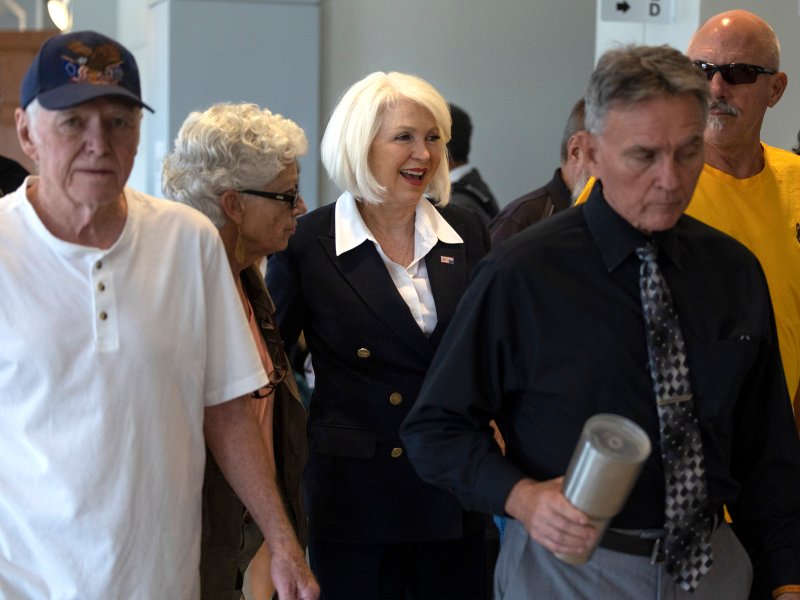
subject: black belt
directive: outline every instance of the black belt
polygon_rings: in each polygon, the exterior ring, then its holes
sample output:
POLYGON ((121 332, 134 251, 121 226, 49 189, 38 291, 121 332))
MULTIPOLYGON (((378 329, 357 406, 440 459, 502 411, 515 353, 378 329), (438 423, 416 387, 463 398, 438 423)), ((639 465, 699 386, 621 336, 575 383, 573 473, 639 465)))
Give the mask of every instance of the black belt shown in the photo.
POLYGON ((614 551, 640 556, 650 557, 651 564, 665 562, 663 543, 664 539, 664 535, 654 538, 647 538, 633 534, 623 533, 608 529, 605 533, 599 544, 602 547, 614 551))
MULTIPOLYGON (((607 529, 599 544, 602 548, 633 555, 649 557, 651 564, 661 563, 665 561, 664 550, 664 534, 656 536, 644 534, 626 533, 610 529, 607 529)), ((723 520, 719 515, 715 514, 712 528, 713 532, 723 520)))

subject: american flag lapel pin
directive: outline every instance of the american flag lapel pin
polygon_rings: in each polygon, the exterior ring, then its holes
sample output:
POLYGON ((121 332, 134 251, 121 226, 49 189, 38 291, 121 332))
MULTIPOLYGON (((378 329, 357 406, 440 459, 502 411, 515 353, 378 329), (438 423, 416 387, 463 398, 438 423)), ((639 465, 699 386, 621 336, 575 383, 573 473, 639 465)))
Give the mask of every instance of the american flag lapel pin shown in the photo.
POLYGON ((448 256, 441 256, 440 258, 440 262, 444 264, 454 264, 454 257, 448 256))

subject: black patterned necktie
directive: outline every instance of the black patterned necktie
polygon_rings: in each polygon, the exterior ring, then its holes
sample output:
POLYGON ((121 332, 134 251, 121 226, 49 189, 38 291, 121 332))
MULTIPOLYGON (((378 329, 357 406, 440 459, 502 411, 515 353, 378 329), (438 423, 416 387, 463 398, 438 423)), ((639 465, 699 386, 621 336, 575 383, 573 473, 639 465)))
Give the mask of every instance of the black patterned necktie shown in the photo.
POLYGON ((674 308, 670 291, 656 260, 657 248, 649 244, 635 250, 640 260, 640 290, 647 336, 650 370, 654 386, 659 418, 662 460, 665 473, 665 553, 668 572, 683 589, 690 592, 696 590, 702 576, 708 572, 713 561, 710 539, 712 527, 712 516, 709 510, 702 442, 698 422, 695 416, 683 337, 674 308))

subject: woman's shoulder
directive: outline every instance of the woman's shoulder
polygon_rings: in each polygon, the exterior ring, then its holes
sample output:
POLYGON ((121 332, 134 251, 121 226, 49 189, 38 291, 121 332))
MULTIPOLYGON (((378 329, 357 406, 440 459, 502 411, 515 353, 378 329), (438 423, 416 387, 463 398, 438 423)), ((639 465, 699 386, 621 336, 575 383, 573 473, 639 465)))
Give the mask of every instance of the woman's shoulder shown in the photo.
POLYGON ((468 245, 475 244, 485 252, 490 248, 490 240, 488 230, 481 217, 475 210, 461 206, 449 204, 443 207, 436 207, 440 214, 450 226, 457 231, 468 245))
POLYGON ((293 237, 313 235, 317 235, 328 232, 332 226, 335 212, 335 202, 329 204, 323 205, 312 210, 306 214, 299 217, 297 223, 297 230, 293 237))
POLYGON ((480 217, 473 209, 451 203, 448 203, 445 207, 434 205, 439 212, 451 225, 455 223, 461 224, 462 223, 481 223, 480 217))
POLYGON ((480 230, 485 228, 484 220, 481 216, 475 209, 450 203, 443 207, 435 206, 440 213, 451 225, 462 224, 475 229, 480 230))

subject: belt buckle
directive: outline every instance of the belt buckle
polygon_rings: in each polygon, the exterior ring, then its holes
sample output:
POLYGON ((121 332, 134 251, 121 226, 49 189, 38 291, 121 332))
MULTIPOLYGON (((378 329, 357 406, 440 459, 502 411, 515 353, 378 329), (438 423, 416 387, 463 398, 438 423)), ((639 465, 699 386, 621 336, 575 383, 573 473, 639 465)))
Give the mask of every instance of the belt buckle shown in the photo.
POLYGON ((664 562, 665 558, 661 552, 662 550, 662 546, 663 538, 659 537, 654 542, 650 557, 650 564, 655 565, 658 563, 664 562))

